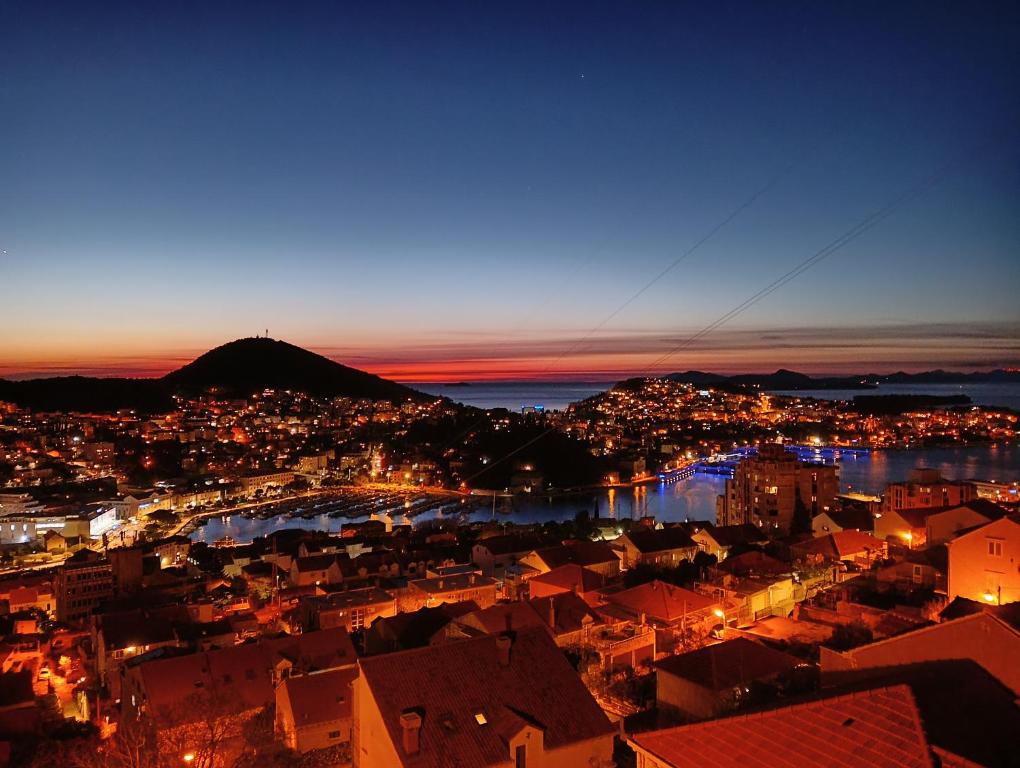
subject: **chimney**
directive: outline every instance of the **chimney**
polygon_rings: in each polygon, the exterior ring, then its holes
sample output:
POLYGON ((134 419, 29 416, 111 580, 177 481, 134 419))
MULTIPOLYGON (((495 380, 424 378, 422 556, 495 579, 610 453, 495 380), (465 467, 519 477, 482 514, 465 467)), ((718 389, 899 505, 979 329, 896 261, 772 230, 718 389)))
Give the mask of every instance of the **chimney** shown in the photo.
POLYGON ((499 665, 504 668, 509 666, 510 662, 510 653, 512 644, 512 640, 510 636, 504 634, 496 637, 496 646, 498 655, 499 665))
POLYGON ((441 577, 438 582, 438 589, 441 590, 444 588, 444 581, 441 577))
POLYGON ((641 611, 639 615, 639 624, 643 627, 646 623, 646 616, 645 612, 641 611))
POLYGON ((417 712, 411 711, 405 711, 400 716, 400 721, 402 732, 402 743, 405 754, 410 755, 416 755, 420 750, 420 733, 422 722, 421 716, 417 712))
POLYGON ((476 575, 472 572, 469 577, 469 583, 473 586, 476 582, 476 575))
POLYGON ((551 628, 555 628, 556 611, 554 599, 551 597, 549 597, 548 610, 548 623, 551 628))

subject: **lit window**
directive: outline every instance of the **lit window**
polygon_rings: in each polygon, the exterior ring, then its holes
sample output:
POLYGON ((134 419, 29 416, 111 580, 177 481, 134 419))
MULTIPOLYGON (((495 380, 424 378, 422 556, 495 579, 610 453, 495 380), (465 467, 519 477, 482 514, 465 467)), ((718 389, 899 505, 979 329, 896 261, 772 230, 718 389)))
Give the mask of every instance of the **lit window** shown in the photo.
POLYGON ((474 715, 476 722, 480 725, 487 725, 487 720, 483 712, 479 712, 474 715))

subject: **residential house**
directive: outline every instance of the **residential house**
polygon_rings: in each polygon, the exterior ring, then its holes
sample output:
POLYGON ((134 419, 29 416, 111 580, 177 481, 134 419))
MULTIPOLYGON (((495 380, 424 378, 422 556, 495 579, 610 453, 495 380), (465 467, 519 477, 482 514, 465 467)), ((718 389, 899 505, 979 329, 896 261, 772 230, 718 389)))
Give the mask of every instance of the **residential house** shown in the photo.
POLYGON ((542 548, 529 553, 520 559, 520 563, 534 568, 540 573, 547 573, 556 568, 570 564, 587 568, 599 574, 606 580, 610 580, 618 575, 620 570, 620 559, 613 547, 607 543, 576 540, 569 540, 559 545, 542 548))
POLYGON ((360 674, 355 684, 353 761, 355 768, 410 766, 417 768, 445 768, 454 764, 482 768, 489 766, 556 766, 560 768, 608 768, 612 763, 614 728, 546 630, 535 629, 495 636, 487 636, 359 660, 360 674))
POLYGON ((873 533, 875 526, 875 519, 870 509, 865 506, 852 505, 821 512, 812 518, 812 531, 815 536, 821 536, 846 530, 850 530, 873 533))
POLYGON ((885 559, 888 554, 888 543, 867 533, 853 530, 844 530, 834 533, 828 534, 791 545, 790 550, 796 558, 814 563, 833 562, 848 562, 867 569, 874 563, 885 559))
POLYGON ((613 541, 613 545, 621 555, 621 568, 628 569, 641 565, 648 565, 658 568, 675 567, 685 560, 692 560, 699 550, 698 544, 691 539, 686 530, 678 528, 631 530, 613 541))
POLYGON ((708 764, 717 768, 745 768, 750 765, 766 768, 797 766, 853 766, 857 768, 887 768, 891 765, 925 767, 934 765, 931 748, 923 727, 917 704, 908 686, 901 685, 890 688, 879 688, 766 710, 755 714, 735 716, 693 724, 635 734, 626 739, 636 754, 638 768, 702 768, 708 764))
POLYGON ((705 719, 718 716, 738 708, 746 702, 752 701, 757 692, 752 690, 752 686, 774 686, 780 689, 788 685, 794 671, 807 665, 799 659, 743 637, 733 639, 677 655, 670 656, 655 662, 657 703, 660 710, 675 711, 688 718, 705 719))
MULTIPOLYGON (((447 638, 447 628, 455 619, 479 610, 478 604, 471 601, 459 603, 444 603, 434 607, 419 608, 415 611, 397 613, 394 617, 376 619, 363 633, 364 655, 373 655, 417 648, 436 643, 444 642, 447 638)), ((459 636, 463 632, 455 632, 459 636)))
POLYGON ((1004 517, 961 534, 948 542, 948 595, 950 600, 959 596, 974 600, 1000 605, 1020 601, 1020 514, 1004 517))
POLYGON ((927 626, 843 651, 821 647, 820 663, 823 683, 833 673, 951 659, 969 659, 977 663, 1016 694, 1020 695, 1020 666, 1015 662, 1020 656, 1020 629, 992 613, 982 612, 927 626))
POLYGON ((343 576, 337 556, 333 554, 320 554, 295 558, 291 565, 289 580, 292 586, 304 586, 326 584, 337 584, 343 582, 343 576))
POLYGON ((377 587, 364 588, 333 592, 323 596, 306 597, 301 602, 302 626, 306 629, 329 629, 342 626, 349 632, 361 630, 371 625, 377 618, 394 616, 397 612, 395 599, 393 595, 377 587))
POLYGON ((531 552, 542 547, 546 542, 538 536, 527 534, 509 534, 496 536, 478 540, 472 548, 472 561, 480 568, 483 575, 489 577, 495 576, 501 578, 506 567, 515 563, 531 552))
POLYGON ((944 592, 947 584, 948 562, 948 549, 944 544, 921 549, 911 549, 897 556, 895 563, 877 568, 875 576, 880 585, 888 585, 900 592, 908 592, 915 589, 930 589, 944 592))
POLYGON ((147 718, 156 727, 164 748, 187 748, 193 744, 196 723, 216 723, 216 731, 223 735, 225 764, 229 764, 244 747, 244 727, 257 714, 276 701, 276 687, 287 678, 329 670, 354 667, 356 655, 347 632, 343 628, 306 633, 297 636, 265 637, 256 642, 205 652, 169 657, 163 649, 130 660, 122 668, 122 719, 147 718))
POLYGON ((444 603, 456 603, 466 601, 473 601, 483 608, 487 608, 495 603, 497 598, 497 584, 495 579, 472 572, 463 574, 439 577, 432 577, 410 581, 409 588, 414 600, 422 607, 432 607, 444 603))
POLYGON ((698 546, 700 550, 715 557, 720 561, 726 558, 731 550, 735 547, 762 546, 768 542, 768 538, 763 534, 760 528, 752 524, 740 524, 717 526, 707 524, 691 534, 691 538, 698 546))
POLYGON ((601 574, 588 568, 573 564, 565 564, 528 580, 529 592, 532 599, 570 592, 577 595, 586 602, 593 605, 601 603, 600 590, 606 585, 606 580, 601 574))
POLYGON ((287 747, 302 754, 315 750, 328 748, 351 741, 353 683, 357 676, 357 666, 352 666, 286 678, 276 687, 275 708, 275 729, 278 736, 287 747))
POLYGON ((604 593, 606 603, 596 608, 609 622, 626 621, 641 627, 651 627, 655 633, 654 646, 660 651, 668 652, 694 635, 707 634, 716 624, 721 624, 726 608, 725 604, 715 598, 656 580, 628 589, 604 593))
POLYGON ((976 498, 960 504, 932 507, 919 507, 885 513, 876 521, 876 535, 915 547, 944 543, 962 531, 999 519, 1008 513, 1004 508, 986 499, 976 498))

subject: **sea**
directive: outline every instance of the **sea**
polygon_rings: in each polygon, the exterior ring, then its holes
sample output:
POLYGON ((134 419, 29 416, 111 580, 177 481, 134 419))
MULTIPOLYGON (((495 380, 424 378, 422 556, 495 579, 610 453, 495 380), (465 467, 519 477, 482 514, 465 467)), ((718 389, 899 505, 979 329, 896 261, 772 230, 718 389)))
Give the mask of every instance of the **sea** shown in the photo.
MULTIPOLYGON (((715 520, 716 497, 724 491, 725 478, 719 476, 695 474, 691 479, 669 483, 656 483, 629 488, 605 489, 555 497, 531 495, 499 499, 495 512, 486 506, 469 513, 463 512, 458 501, 452 499, 449 505, 412 518, 404 517, 401 503, 390 512, 394 524, 418 524, 426 520, 445 519, 467 522, 491 520, 519 523, 535 523, 571 520, 581 511, 602 518, 620 520, 650 516, 662 521, 715 520)), ((842 491, 878 495, 889 482, 906 479, 911 469, 917 467, 936 467, 946 478, 992 480, 1004 483, 1020 481, 1020 445, 999 443, 941 448, 875 451, 855 457, 845 457, 840 464, 842 491)), ((316 529, 338 534, 347 521, 324 512, 309 518, 270 512, 254 519, 237 514, 211 518, 188 534, 193 540, 211 543, 227 535, 242 543, 284 528, 316 529)))
MULTIPOLYGON (((449 519, 464 522, 497 519, 505 522, 528 523, 571 520, 580 512, 618 520, 650 516, 662 521, 715 520, 716 497, 724 491, 724 477, 698 474, 687 480, 556 496, 529 495, 499 500, 495 513, 487 507, 465 513, 457 501, 410 519, 403 516, 402 504, 391 510, 393 523, 418 523, 435 519, 449 519)), ((937 448, 880 450, 856 457, 846 457, 839 463, 842 491, 878 495, 888 483, 905 479, 913 467, 936 467, 946 478, 1020 482, 1020 445, 1000 443, 937 448)), ((416 389, 481 408, 505 408, 516 411, 529 406, 561 411, 569 404, 602 392, 613 385, 607 382, 482 382, 465 385, 418 384, 416 389)), ((348 520, 330 516, 327 511, 309 518, 266 512, 253 519, 238 514, 212 518, 189 533, 191 539, 210 543, 227 535, 242 543, 284 528, 317 529, 337 534, 348 520)), ((977 404, 1007 407, 1020 411, 1020 386, 1001 384, 970 384, 962 385, 886 385, 874 390, 832 390, 776 392, 825 399, 849 399, 858 394, 967 394, 977 404)))
MULTIPOLYGON (((463 404, 480 408, 503 408, 519 412, 522 408, 541 406, 546 410, 563 410, 571 403, 596 395, 612 387, 614 382, 470 382, 465 384, 443 384, 429 383, 409 384, 414 388, 435 396, 444 396, 463 404)), ((968 395, 976 405, 1006 407, 1020 412, 1020 385, 1008 383, 968 383, 964 384, 884 384, 874 389, 858 390, 802 390, 794 391, 776 390, 774 394, 833 400, 851 400, 858 395, 968 395)))

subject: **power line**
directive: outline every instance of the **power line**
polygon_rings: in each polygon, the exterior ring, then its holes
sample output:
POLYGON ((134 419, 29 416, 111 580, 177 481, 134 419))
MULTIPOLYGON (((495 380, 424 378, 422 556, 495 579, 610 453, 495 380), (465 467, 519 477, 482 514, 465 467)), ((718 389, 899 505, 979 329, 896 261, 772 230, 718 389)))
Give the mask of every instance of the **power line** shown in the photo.
MULTIPOLYGON (((644 370, 645 374, 681 350, 728 322, 791 281, 893 215, 910 202, 945 179, 957 165, 971 158, 991 141, 983 144, 962 158, 945 164, 936 171, 860 221, 827 245, 758 291, 699 331, 664 354, 644 370)), ((484 469, 467 478, 464 482, 468 483, 488 471, 494 466, 507 460, 554 431, 556 427, 551 427, 500 458, 486 465, 484 469)))

